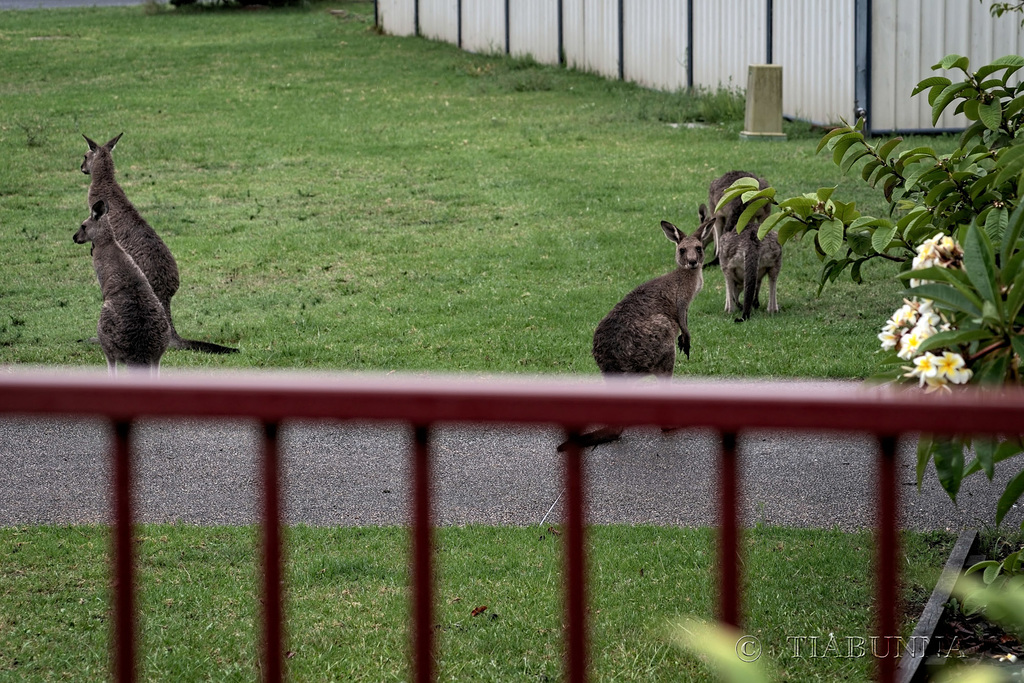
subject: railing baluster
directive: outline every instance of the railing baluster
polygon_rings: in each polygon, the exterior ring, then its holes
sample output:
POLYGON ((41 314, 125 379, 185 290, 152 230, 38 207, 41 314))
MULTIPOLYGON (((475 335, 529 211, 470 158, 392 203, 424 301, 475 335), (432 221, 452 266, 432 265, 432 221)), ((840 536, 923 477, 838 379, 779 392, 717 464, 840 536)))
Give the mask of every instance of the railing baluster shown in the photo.
POLYGON ((718 545, 719 567, 719 620, 725 624, 740 628, 739 565, 737 458, 736 453, 736 433, 725 432, 721 434, 721 444, 719 482, 719 534, 718 545))
POLYGON ((413 680, 417 683, 430 683, 434 682, 433 551, 430 491, 429 428, 418 424, 414 429, 414 443, 412 469, 412 505, 413 523, 412 546, 413 622, 413 680))
POLYGON ((897 438, 893 436, 879 436, 878 504, 876 573, 877 581, 876 600, 878 636, 885 642, 885 651, 880 646, 877 651, 878 679, 881 683, 892 683, 895 679, 895 671, 900 644, 896 621, 897 593, 899 580, 897 527, 898 523, 898 491, 896 479, 896 462, 897 438))
POLYGON ((278 436, 278 423, 266 421, 263 426, 264 435, 263 462, 263 517, 262 521, 263 581, 263 662, 262 666, 263 680, 269 683, 278 683, 283 680, 282 654, 283 650, 283 604, 281 584, 282 564, 278 436))
POLYGON ((566 531, 566 569, 565 573, 566 591, 566 680, 570 683, 584 683, 587 679, 587 663, 586 587, 584 505, 582 459, 582 450, 578 444, 578 432, 569 431, 567 435, 568 446, 565 451, 566 531))
POLYGON ((115 634, 113 645, 114 679, 122 683, 133 683, 136 679, 136 625, 134 553, 132 539, 133 532, 131 455, 130 440, 132 425, 130 421, 119 420, 114 422, 113 475, 114 501, 114 538, 113 543, 115 634))

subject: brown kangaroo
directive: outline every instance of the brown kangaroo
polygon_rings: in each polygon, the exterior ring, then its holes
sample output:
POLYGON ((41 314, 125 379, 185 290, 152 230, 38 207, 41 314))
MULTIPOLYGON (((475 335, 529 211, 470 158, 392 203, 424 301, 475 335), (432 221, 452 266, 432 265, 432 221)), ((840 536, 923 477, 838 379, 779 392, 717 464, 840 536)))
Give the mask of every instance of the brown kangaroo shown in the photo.
POLYGON ((142 270, 117 242, 110 222, 106 203, 101 199, 93 205, 89 219, 83 222, 73 238, 77 244, 92 243, 92 261, 102 291, 103 301, 97 329, 99 342, 106 358, 109 373, 115 376, 117 363, 127 365, 129 371, 141 368, 147 369, 154 376, 158 374, 160 361, 170 342, 171 332, 165 311, 142 270))
MULTIPOLYGON (((726 312, 732 312, 738 301, 738 286, 742 282, 743 290, 742 314, 735 322, 741 322, 749 319, 752 309, 759 306, 760 283, 765 274, 769 274, 770 292, 769 312, 777 312, 778 308, 775 297, 776 283, 781 264, 781 248, 774 233, 766 236, 765 242, 757 238, 757 228, 768 217, 770 210, 767 205, 758 211, 752 218, 741 234, 735 232, 738 219, 747 206, 738 196, 714 213, 713 237, 718 258, 726 280, 726 312)), ((762 190, 769 186, 765 180, 747 171, 731 171, 713 181, 709 189, 709 203, 712 212, 729 187, 738 179, 747 177, 756 179, 762 190)), ((702 221, 707 210, 702 205, 702 221)), ((705 235, 705 245, 709 239, 705 235)))
MULTIPOLYGON (((689 237, 668 221, 662 221, 661 226, 666 236, 676 245, 675 254, 676 270, 639 285, 612 308, 597 326, 593 339, 592 355, 604 377, 630 375, 637 376, 653 375, 660 380, 670 380, 673 374, 677 347, 689 358, 691 338, 688 326, 688 308, 703 286, 704 233, 711 228, 712 221, 707 220, 689 237)), ((583 448, 615 440, 621 436, 622 428, 607 427, 579 436, 575 442, 583 448)), ((566 441, 557 448, 561 452, 570 444, 566 441)))
MULTIPOLYGON (((725 280, 726 292, 725 312, 730 313, 740 307, 739 295, 741 291, 745 292, 747 253, 749 249, 757 252, 757 273, 752 308, 759 308, 761 287, 766 275, 769 280, 769 301, 766 309, 768 313, 776 313, 779 309, 777 301, 777 282, 782 263, 782 248, 775 233, 770 231, 758 245, 755 227, 740 233, 730 230, 723 232, 719 239, 721 268, 725 280)), ((702 216, 706 213, 706 207, 702 204, 700 208, 702 216)))
POLYGON ((154 292, 164 308, 171 331, 170 347, 218 354, 235 353, 238 349, 203 341, 182 338, 175 329, 171 312, 171 299, 179 287, 179 271, 175 260, 168 247, 134 207, 116 180, 112 152, 123 133, 100 146, 84 134, 88 147, 80 170, 91 177, 88 200, 90 206, 101 200, 107 204, 110 223, 116 239, 148 278, 154 292))

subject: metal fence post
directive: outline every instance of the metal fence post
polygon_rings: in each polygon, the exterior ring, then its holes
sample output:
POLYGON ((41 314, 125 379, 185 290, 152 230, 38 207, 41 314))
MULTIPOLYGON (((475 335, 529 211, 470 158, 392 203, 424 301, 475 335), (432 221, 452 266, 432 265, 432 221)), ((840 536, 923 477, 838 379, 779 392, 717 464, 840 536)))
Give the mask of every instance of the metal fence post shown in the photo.
POLYGON ((115 636, 112 644, 113 650, 114 679, 122 683, 133 683, 137 678, 136 661, 136 620, 134 555, 132 539, 133 532, 131 455, 130 446, 131 422, 119 420, 114 422, 113 472, 114 496, 114 537, 113 541, 115 636))
POLYGON ((879 436, 878 509, 877 527, 876 586, 877 632, 880 638, 886 641, 885 652, 872 651, 878 663, 878 680, 882 683, 892 683, 895 679, 895 671, 900 643, 896 622, 899 573, 897 560, 898 552, 897 526, 898 522, 898 491, 896 479, 896 461, 897 439, 894 435, 879 436), (895 646, 896 652, 889 651, 895 646))
POLYGON ((718 546, 719 572, 719 621, 736 628, 740 627, 738 515, 737 513, 738 497, 736 443, 736 433, 721 433, 720 471, 719 476, 719 539, 718 546))
POLYGON ((566 565, 565 569, 567 630, 566 635, 566 680, 570 683, 584 683, 587 679, 587 635, 586 612, 586 588, 584 504, 582 460, 582 450, 578 443, 579 433, 570 431, 567 435, 567 447, 565 451, 566 531, 566 565))
POLYGON ((278 437, 278 423, 266 421, 263 426, 264 432, 263 475, 263 518, 262 522, 263 554, 263 626, 264 630, 263 679, 269 683, 278 683, 283 680, 283 635, 282 560, 279 466, 278 437))
POLYGON ((434 669, 433 562, 433 533, 430 494, 429 428, 417 424, 414 428, 414 447, 412 457, 412 511, 413 517, 412 554, 413 614, 413 680, 417 683, 432 683, 435 673, 434 669))

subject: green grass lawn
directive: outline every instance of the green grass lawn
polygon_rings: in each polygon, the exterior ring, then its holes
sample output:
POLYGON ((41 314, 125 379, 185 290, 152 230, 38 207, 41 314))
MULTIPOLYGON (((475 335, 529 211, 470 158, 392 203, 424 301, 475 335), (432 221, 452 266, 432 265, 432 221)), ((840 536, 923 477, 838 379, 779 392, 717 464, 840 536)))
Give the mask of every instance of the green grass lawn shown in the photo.
MULTIPOLYGON (((325 5, 282 11, 160 11, 126 8, 0 12, 0 365, 104 366, 99 347, 78 341, 94 335, 101 299, 87 250, 70 239, 87 212, 82 133, 100 142, 125 132, 114 154, 121 185, 176 255, 183 280, 173 308, 181 334, 240 347, 238 355, 217 357, 170 350, 164 368, 299 368, 421 372, 595 374, 589 343, 596 323, 630 288, 672 268, 672 250, 658 224, 664 218, 690 230, 712 179, 737 167, 764 175, 785 195, 833 185, 869 213, 884 210, 879 198, 813 152, 819 136, 793 123, 785 144, 740 143, 735 96, 667 94, 531 62, 462 53, 450 45, 380 35, 371 29, 372 3, 345 4, 348 16, 332 16, 325 5), (702 129, 670 126, 697 118, 709 123, 702 129)), ((561 667, 560 540, 538 529, 441 529, 440 674, 442 680, 556 681, 561 667), (468 614, 486 603, 483 618, 468 614)), ((818 262, 807 245, 787 244, 779 289, 781 314, 737 324, 725 312, 721 272, 712 268, 690 314, 693 352, 677 364, 677 375, 863 378, 875 372, 876 333, 900 301, 891 265, 866 268, 864 285, 840 282, 817 295, 818 262)), ((403 529, 291 529, 289 535, 290 670, 295 680, 401 680, 405 675, 406 582, 403 529)), ((141 528, 143 675, 146 680, 252 680, 255 669, 252 529, 141 528)), ((595 680, 706 680, 702 665, 666 644, 667 620, 685 614, 711 617, 713 562, 710 530, 601 527, 593 529, 591 617, 595 680)), ((108 626, 104 529, 73 527, 0 530, 0 681, 105 679, 108 626)), ((754 529, 747 538, 747 621, 784 680, 867 680, 868 659, 791 657, 786 636, 868 635, 871 616, 870 536, 828 531, 754 529)), ((947 536, 907 534, 908 606, 923 602, 951 544, 947 536)))
MULTIPOLYGON (((562 537, 537 528, 442 528, 438 535, 437 637, 440 681, 556 681, 562 675, 562 537)), ((407 681, 407 533, 393 528, 295 529, 288 531, 288 672, 292 681, 407 681)), ((137 533, 141 592, 141 680, 166 681, 205 680, 250 681, 258 668, 257 537, 252 529, 145 526, 137 533)), ((848 638, 866 638, 872 631, 871 534, 755 527, 744 537, 746 630, 762 642, 764 663, 784 681, 870 680, 872 657, 848 657, 848 638), (797 657, 792 637, 820 638, 822 652, 831 632, 843 646, 840 655, 811 657, 807 648, 797 657)), ((593 528, 590 535, 592 667, 594 681, 709 681, 706 665, 669 644, 669 623, 686 614, 711 619, 714 610, 713 541, 710 530, 615 526, 593 528)), ((0 529, 0 681, 106 680, 109 624, 106 565, 107 531, 96 527, 50 528, 0 529)), ((906 535, 904 540, 907 610, 920 609, 952 544, 948 533, 906 535)))
MULTIPOLYGON (((267 367, 518 373, 597 373, 589 352, 592 332, 600 318, 635 285, 672 268, 672 248, 658 225, 663 218, 692 229, 711 179, 739 167, 764 175, 786 195, 833 185, 868 211, 882 212, 880 199, 858 181, 843 179, 827 154, 813 153, 819 136, 793 124, 786 144, 741 143, 734 99, 723 93, 697 98, 659 92, 532 62, 463 53, 450 45, 372 32, 372 6, 367 2, 340 19, 316 4, 309 11, 162 11, 148 14, 139 8, 4 12, 0 34, 4 57, 0 66, 0 238, 0 363, 103 366, 100 349, 77 341, 94 334, 100 298, 86 250, 69 239, 86 214, 87 177, 78 172, 86 135, 100 142, 125 132, 114 154, 121 185, 176 255, 183 278, 173 311, 182 334, 241 347, 241 355, 215 358, 176 350, 164 356, 165 367, 267 367), (690 118, 731 118, 699 130, 669 125, 690 118)), ((781 314, 738 325, 725 312, 721 272, 712 268, 690 314, 693 354, 678 363, 677 374, 861 378, 875 371, 876 333, 901 300, 891 265, 867 268, 865 285, 841 282, 816 297, 819 265, 807 244, 787 244, 780 286, 781 314)))

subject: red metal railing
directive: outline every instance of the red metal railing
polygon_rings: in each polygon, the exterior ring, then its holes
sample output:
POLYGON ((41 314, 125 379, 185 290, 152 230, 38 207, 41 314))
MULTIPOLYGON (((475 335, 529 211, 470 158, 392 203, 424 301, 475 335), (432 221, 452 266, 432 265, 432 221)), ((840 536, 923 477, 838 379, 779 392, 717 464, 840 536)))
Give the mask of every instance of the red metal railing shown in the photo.
MULTIPOLYGON (((136 618, 132 526, 131 422, 140 417, 256 418, 264 424, 263 491, 263 679, 277 682, 284 676, 277 424, 286 419, 346 419, 404 421, 413 428, 412 477, 412 668, 415 681, 434 681, 432 521, 430 517, 430 427, 441 422, 560 424, 569 439, 590 423, 713 428, 721 434, 719 542, 719 619, 740 627, 742 611, 740 598, 737 433, 743 429, 866 431, 879 437, 879 457, 876 580, 877 635, 896 635, 897 525, 896 445, 899 434, 922 431, 940 434, 998 434, 1024 431, 1024 392, 1017 390, 926 395, 918 392, 784 384, 685 384, 645 386, 622 382, 605 383, 507 379, 480 381, 444 378, 254 375, 172 376, 110 380, 104 376, 36 373, 0 374, 0 414, 106 416, 114 425, 114 533, 115 628, 112 659, 115 680, 136 680, 136 618)), ((571 445, 565 453, 566 523, 565 543, 566 679, 573 683, 587 681, 587 652, 583 464, 581 450, 571 445)), ((888 683, 894 680, 896 651, 878 658, 876 679, 888 683)))

